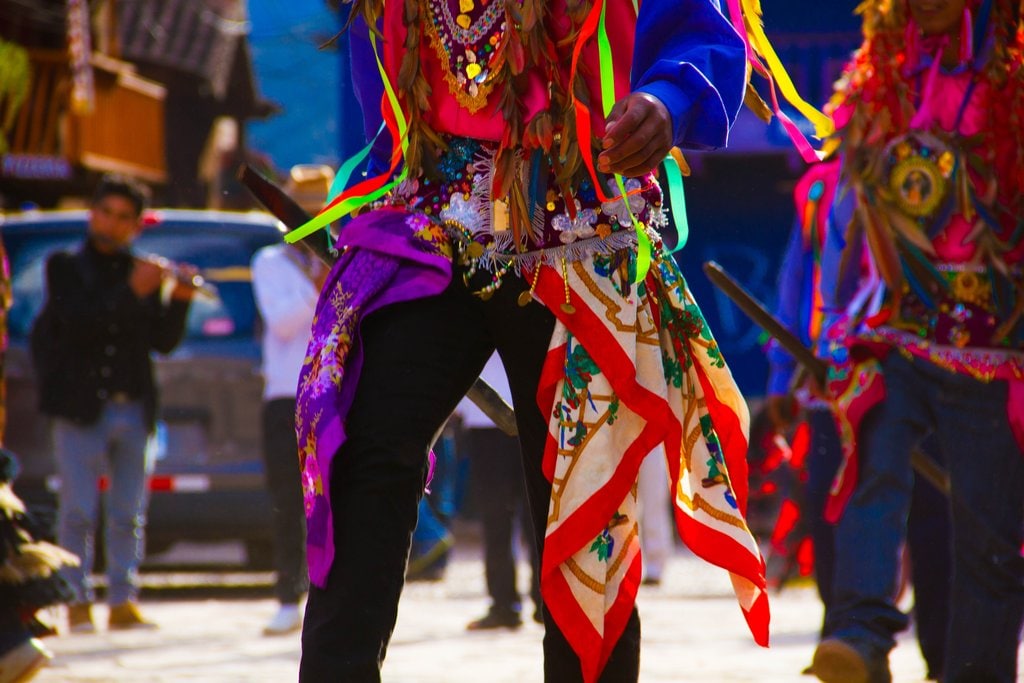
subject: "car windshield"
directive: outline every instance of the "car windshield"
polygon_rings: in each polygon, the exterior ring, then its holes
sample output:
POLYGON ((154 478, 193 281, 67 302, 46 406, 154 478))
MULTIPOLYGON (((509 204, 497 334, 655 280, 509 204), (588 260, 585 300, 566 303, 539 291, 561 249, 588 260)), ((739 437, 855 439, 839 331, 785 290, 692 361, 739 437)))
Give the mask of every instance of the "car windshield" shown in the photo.
MULTIPOLYGON (((274 233, 260 226, 236 225, 214 222, 206 223, 170 221, 144 231, 134 244, 133 251, 142 256, 152 255, 197 266, 210 287, 212 296, 197 296, 190 307, 186 327, 186 339, 201 339, 251 337, 255 332, 258 317, 253 297, 249 265, 253 253, 259 248, 276 240, 274 233)), ((13 303, 9 316, 9 331, 13 339, 26 338, 44 301, 45 293, 45 264, 48 256, 58 250, 76 250, 81 243, 85 228, 84 223, 55 222, 49 223, 41 221, 28 230, 4 231, 2 235, 11 265, 13 303)))

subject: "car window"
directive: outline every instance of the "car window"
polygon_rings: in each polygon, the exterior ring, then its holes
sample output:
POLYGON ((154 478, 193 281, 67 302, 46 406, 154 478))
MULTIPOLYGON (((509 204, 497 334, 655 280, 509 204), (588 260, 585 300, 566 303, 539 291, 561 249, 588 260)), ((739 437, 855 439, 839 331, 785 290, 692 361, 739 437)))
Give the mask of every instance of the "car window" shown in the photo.
MULTIPOLYGON (((186 326, 186 339, 198 339, 252 337, 255 333, 258 317, 251 286, 250 260, 255 250, 277 240, 277 235, 261 226, 235 225, 213 222, 206 224, 168 222, 146 230, 135 243, 134 250, 141 255, 153 255, 198 266, 214 295, 197 297, 190 308, 186 326)), ((72 224, 33 225, 32 231, 20 230, 2 234, 11 264, 13 304, 9 319, 10 334, 14 339, 26 338, 45 298, 45 261, 55 250, 77 250, 84 233, 84 225, 72 224)))
POLYGON ((4 232, 2 236, 10 263, 12 283, 12 305, 8 319, 8 326, 11 337, 15 339, 27 337, 33 321, 41 308, 45 295, 45 261, 50 254, 60 250, 73 249, 80 239, 77 233, 61 232, 56 234, 41 231, 31 235, 4 232))

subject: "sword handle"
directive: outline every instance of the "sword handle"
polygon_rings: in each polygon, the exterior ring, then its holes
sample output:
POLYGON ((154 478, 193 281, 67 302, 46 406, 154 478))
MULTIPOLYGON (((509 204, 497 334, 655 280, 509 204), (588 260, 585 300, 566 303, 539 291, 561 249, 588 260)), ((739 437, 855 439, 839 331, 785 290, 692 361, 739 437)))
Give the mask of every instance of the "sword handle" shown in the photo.
MULTIPOLYGON (((282 189, 248 164, 243 164, 238 170, 238 178, 262 205, 286 227, 287 231, 291 232, 311 219, 310 215, 282 189)), ((336 256, 328 249, 325 238, 317 232, 302 239, 299 243, 308 249, 318 258, 329 266, 334 264, 336 256)))

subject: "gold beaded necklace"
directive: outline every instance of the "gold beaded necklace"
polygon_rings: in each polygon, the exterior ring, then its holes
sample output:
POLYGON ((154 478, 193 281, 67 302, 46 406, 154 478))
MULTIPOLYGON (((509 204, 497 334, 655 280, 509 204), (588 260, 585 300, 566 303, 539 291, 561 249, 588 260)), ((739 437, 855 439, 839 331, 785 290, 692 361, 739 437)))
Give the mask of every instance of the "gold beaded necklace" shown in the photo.
POLYGON ((443 76, 457 102, 471 113, 477 112, 487 104, 487 98, 495 84, 495 77, 503 61, 503 43, 508 21, 504 0, 480 0, 485 7, 474 22, 471 13, 477 9, 476 0, 459 0, 460 13, 454 17, 448 0, 423 0, 428 17, 425 27, 431 45, 444 67, 443 76))

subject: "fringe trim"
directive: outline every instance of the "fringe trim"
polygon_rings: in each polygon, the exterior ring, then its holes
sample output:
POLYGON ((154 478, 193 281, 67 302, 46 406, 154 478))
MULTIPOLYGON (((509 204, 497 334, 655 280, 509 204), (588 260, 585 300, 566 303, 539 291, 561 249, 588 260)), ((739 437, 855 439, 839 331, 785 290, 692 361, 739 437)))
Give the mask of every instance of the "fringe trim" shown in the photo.
MULTIPOLYGON (((568 244, 521 253, 507 253, 502 251, 502 244, 512 245, 511 231, 501 233, 495 236, 494 244, 486 249, 478 260, 478 267, 491 272, 509 271, 521 277, 524 270, 532 272, 539 263, 560 269, 563 258, 566 262, 578 262, 586 260, 596 254, 610 254, 637 246, 637 239, 635 230, 623 230, 613 233, 605 238, 597 236, 576 241, 568 244)), ((661 238, 656 230, 649 227, 644 229, 648 237, 657 248, 661 243, 661 238)), ((446 229, 457 244, 464 236, 458 228, 448 225, 446 229)))

